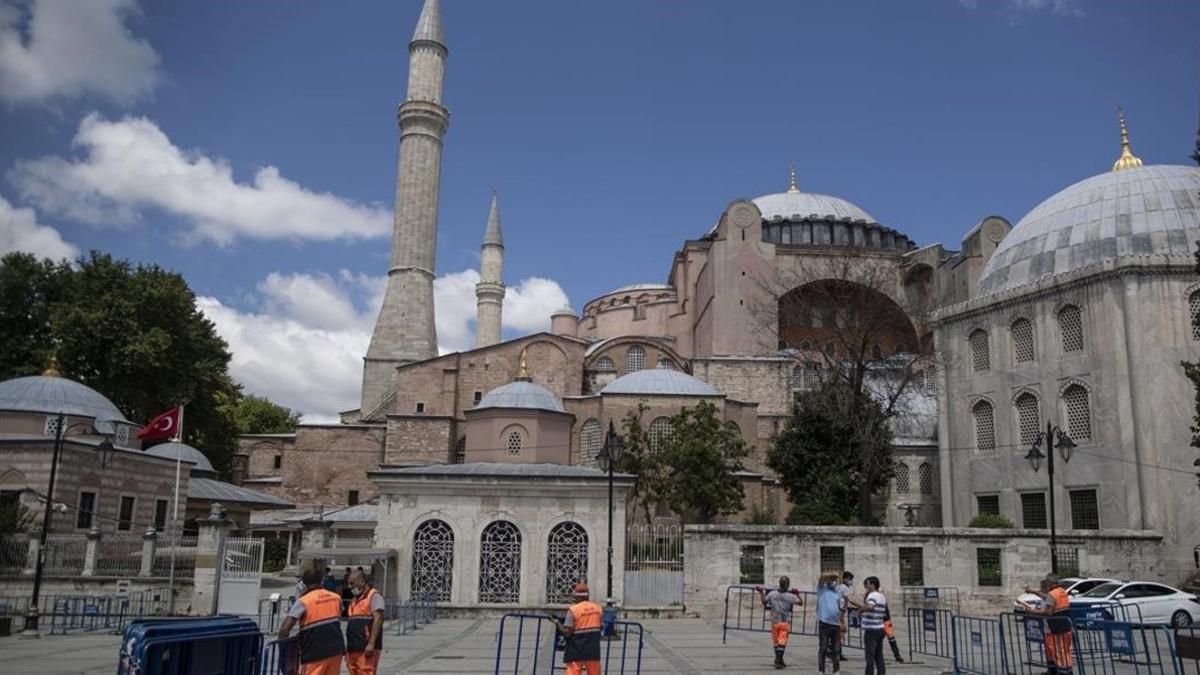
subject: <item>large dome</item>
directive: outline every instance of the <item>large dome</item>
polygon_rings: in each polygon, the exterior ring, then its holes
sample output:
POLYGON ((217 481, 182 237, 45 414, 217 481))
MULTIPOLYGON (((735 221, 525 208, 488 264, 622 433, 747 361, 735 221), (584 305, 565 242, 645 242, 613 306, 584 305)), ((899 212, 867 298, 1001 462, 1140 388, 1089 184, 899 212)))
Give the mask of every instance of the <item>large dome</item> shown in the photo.
POLYGON ((181 461, 194 463, 191 474, 207 475, 206 474, 216 475, 216 471, 210 461, 199 449, 186 444, 174 442, 169 442, 156 445, 146 450, 147 454, 174 460, 178 457, 181 461))
POLYGON ((516 408, 548 410, 558 412, 564 412, 563 408, 554 394, 545 388, 530 381, 524 380, 518 380, 498 387, 488 392, 473 409, 477 410, 488 408, 516 408))
POLYGON ((117 407, 103 395, 88 386, 63 377, 43 375, 15 378, 0 383, 0 410, 34 412, 53 414, 60 413, 94 418, 99 421, 114 421, 129 422, 117 407))
POLYGON ((803 219, 815 216, 815 219, 861 221, 872 223, 877 222, 874 217, 858 206, 840 198, 822 194, 798 191, 764 195, 751 200, 759 209, 765 220, 771 220, 777 217, 787 220, 798 218, 803 219))
POLYGON ((1088 178, 1055 194, 1030 211, 1000 243, 984 270, 978 285, 978 295, 994 294, 1099 263, 1130 257, 1149 262, 1190 264, 1200 230, 1200 167, 1157 165, 1124 169, 1088 178))
POLYGON ((602 389, 601 394, 648 394, 704 396, 721 396, 720 392, 708 384, 688 374, 675 370, 655 368, 636 371, 616 379, 602 389))

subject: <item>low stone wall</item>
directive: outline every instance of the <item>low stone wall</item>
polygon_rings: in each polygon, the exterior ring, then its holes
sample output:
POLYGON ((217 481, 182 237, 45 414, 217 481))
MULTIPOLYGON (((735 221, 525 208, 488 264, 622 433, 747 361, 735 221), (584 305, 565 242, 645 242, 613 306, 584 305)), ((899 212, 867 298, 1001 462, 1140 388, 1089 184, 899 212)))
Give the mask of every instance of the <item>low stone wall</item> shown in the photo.
MULTIPOLYGON (((44 577, 40 593, 44 595, 117 595, 119 579, 111 578, 58 577, 44 577)), ((32 577, 0 577, 0 597, 29 597, 32 593, 32 577)), ((168 578, 146 577, 129 577, 129 590, 134 593, 154 589, 165 591, 168 585, 168 578)), ((191 594, 192 581, 175 579, 176 598, 186 598, 191 594)))
MULTIPOLYGON (((839 548, 845 568, 856 574, 856 593, 867 576, 878 576, 894 607, 900 607, 900 550, 905 548, 906 563, 918 557, 920 586, 956 587, 963 614, 990 614, 1011 608, 1013 600, 1028 585, 1033 585, 1051 569, 1048 533, 1039 530, 958 528, 893 528, 731 525, 687 525, 684 536, 685 574, 684 583, 685 605, 688 613, 719 620, 723 616, 726 587, 741 582, 743 555, 748 565, 761 546, 764 582, 772 586, 782 574, 790 577, 794 587, 812 589, 822 569, 821 547, 827 547, 826 556, 835 560, 839 548), (999 550, 1000 566, 999 586, 980 584, 979 549, 986 549, 985 557, 999 550)), ((1165 571, 1163 536, 1155 532, 1118 530, 1099 532, 1068 532, 1061 535, 1060 549, 1073 547, 1078 553, 1079 571, 1086 575, 1177 583, 1165 571)))

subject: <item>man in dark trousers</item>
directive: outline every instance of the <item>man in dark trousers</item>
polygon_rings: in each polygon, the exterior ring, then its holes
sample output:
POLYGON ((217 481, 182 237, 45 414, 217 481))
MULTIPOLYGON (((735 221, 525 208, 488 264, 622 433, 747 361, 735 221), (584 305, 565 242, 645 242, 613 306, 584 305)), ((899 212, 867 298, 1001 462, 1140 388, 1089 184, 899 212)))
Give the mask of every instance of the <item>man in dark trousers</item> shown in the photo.
POLYGON ((576 602, 568 608, 564 622, 551 616, 559 633, 564 635, 566 642, 563 658, 567 675, 601 675, 600 648, 602 609, 598 604, 590 601, 588 585, 584 581, 574 585, 573 596, 576 602))
POLYGON ((819 579, 817 591, 818 649, 818 673, 826 673, 825 666, 827 657, 832 664, 832 673, 838 673, 840 669, 840 643, 842 606, 842 596, 837 589, 838 577, 836 573, 826 573, 819 579))
POLYGON ((860 601, 851 596, 847 597, 847 602, 861 610, 861 624, 865 662, 865 675, 885 675, 886 669, 883 654, 883 643, 885 639, 884 622, 888 611, 886 598, 880 591, 880 583, 878 577, 870 576, 864 582, 866 593, 865 600, 860 601))

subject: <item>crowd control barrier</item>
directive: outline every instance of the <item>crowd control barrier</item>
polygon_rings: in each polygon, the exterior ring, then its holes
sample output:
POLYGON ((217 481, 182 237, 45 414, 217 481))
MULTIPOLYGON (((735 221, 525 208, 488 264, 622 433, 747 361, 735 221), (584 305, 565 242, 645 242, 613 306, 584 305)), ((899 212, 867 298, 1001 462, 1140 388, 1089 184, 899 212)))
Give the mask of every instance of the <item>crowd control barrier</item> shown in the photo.
POLYGON ((1172 634, 1166 626, 1138 624, 1120 621, 1075 621, 1073 629, 1074 660, 1078 671, 1086 675, 1115 675, 1129 673, 1152 675, 1179 675, 1176 651, 1172 634))
MULTIPOLYGON (((731 585, 726 588, 724 616, 722 627, 722 641, 726 642, 728 631, 732 630, 771 633, 770 612, 764 607, 757 587, 749 585, 731 585)), ((794 606, 789 632, 793 635, 817 636, 819 627, 816 613, 817 609, 817 594, 813 591, 799 591, 801 604, 794 606)), ((861 633, 856 621, 847 634, 844 646, 861 648, 861 633)))
POLYGON ((300 671, 300 649, 299 634, 283 639, 276 640, 266 643, 263 647, 256 675, 297 675, 300 671))
POLYGON ((906 610, 914 608, 947 610, 955 614, 959 614, 960 608, 959 593, 956 587, 910 587, 906 586, 900 588, 900 605, 906 610))
POLYGON ((133 621, 124 629, 118 671, 118 675, 185 675, 211 673, 224 673, 230 675, 257 675, 262 646, 262 635, 254 621, 248 618, 216 617, 214 618, 142 620, 133 621))
POLYGON ((1200 627, 1191 626, 1175 628, 1175 645, 1180 675, 1200 675, 1200 627))
POLYGON ((392 622, 393 634, 398 636, 407 634, 417 630, 423 625, 433 624, 437 617, 436 603, 426 597, 420 596, 415 596, 407 600, 398 602, 387 602, 385 609, 385 619, 392 622))
MULTIPOLYGON (((498 633, 494 675, 552 675, 562 662, 561 644, 554 623, 548 614, 508 613, 502 617, 498 633)), ((641 674, 644 631, 642 625, 636 622, 616 620, 613 635, 602 639, 601 653, 602 671, 607 675, 637 675, 641 674)))
POLYGON ((914 661, 915 654, 949 659, 953 658, 952 628, 951 623, 953 615, 949 610, 926 608, 909 608, 906 613, 906 626, 909 660, 914 661))
POLYGON ((996 619, 957 616, 953 615, 951 621, 952 656, 955 673, 965 673, 973 675, 1001 675, 1007 672, 1004 666, 1000 621, 996 619))

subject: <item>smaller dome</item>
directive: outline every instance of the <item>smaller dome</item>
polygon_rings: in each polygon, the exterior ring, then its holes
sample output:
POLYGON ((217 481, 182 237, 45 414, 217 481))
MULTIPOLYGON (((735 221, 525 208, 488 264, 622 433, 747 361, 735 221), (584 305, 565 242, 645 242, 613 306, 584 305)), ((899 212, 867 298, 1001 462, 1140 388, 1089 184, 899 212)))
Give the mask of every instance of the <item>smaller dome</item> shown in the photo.
POLYGON ((538 409, 559 412, 566 412, 554 394, 547 389, 530 381, 524 380, 519 380, 501 386, 488 392, 475 407, 474 410, 490 408, 507 408, 538 409))
POLYGON ((551 315, 552 317, 565 316, 576 317, 575 311, 568 305, 564 305, 558 309, 551 315))
POLYGON ((721 396, 720 392, 709 384, 680 371, 656 368, 637 371, 623 376, 610 383, 601 390, 601 394, 653 394, 703 396, 721 396))
POLYGON ((788 220, 796 216, 803 218, 815 215, 820 219, 832 218, 838 220, 862 220, 868 223, 876 223, 875 218, 858 206, 838 197, 827 195, 797 191, 764 195, 751 200, 759 209, 764 220, 771 220, 776 217, 788 220))
POLYGON ((108 421, 129 422, 117 407, 106 397, 97 391, 81 383, 64 377, 43 375, 16 378, 0 382, 0 410, 48 413, 60 413, 94 418, 98 421, 108 421))
POLYGON ((217 474, 209 459, 198 449, 185 443, 167 442, 152 447, 146 450, 147 454, 174 460, 178 456, 181 461, 191 462, 195 465, 190 471, 191 475, 217 474))

